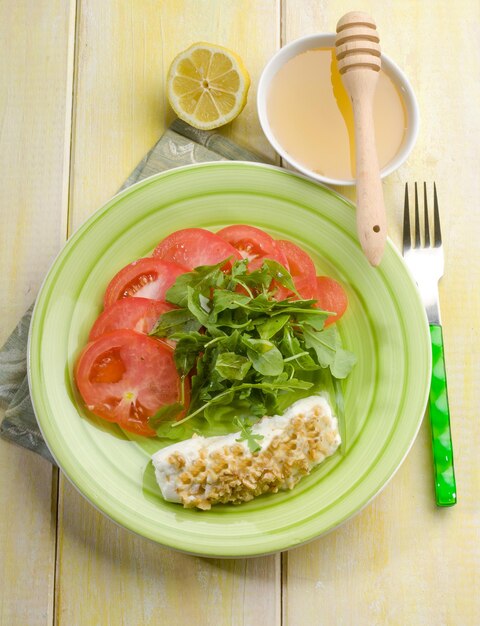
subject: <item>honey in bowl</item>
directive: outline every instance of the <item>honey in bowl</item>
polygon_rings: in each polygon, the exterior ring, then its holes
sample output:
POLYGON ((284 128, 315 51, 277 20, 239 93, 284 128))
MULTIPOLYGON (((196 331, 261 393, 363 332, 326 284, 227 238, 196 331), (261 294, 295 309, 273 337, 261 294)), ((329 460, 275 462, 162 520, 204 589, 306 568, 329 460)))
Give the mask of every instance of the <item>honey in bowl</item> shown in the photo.
MULTIPOLYGON (((267 97, 267 113, 272 132, 285 151, 298 163, 322 176, 339 180, 350 180, 355 178, 355 149, 352 105, 343 85, 338 69, 334 48, 318 48, 301 53, 287 61, 273 77, 267 97)), ((407 127, 407 117, 402 97, 388 74, 381 69, 376 90, 373 109, 377 150, 380 168, 385 167, 397 154, 403 141, 407 127)))

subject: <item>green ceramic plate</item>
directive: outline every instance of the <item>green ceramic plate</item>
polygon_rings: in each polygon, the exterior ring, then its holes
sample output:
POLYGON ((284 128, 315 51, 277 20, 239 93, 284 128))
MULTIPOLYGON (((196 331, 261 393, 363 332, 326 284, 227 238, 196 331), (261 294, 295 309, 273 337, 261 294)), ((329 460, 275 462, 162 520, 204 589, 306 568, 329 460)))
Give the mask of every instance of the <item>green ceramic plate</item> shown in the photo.
POLYGON ((335 193, 304 178, 277 168, 255 164, 224 162, 189 166, 156 175, 124 191, 93 215, 69 241, 50 270, 37 301, 30 333, 29 374, 33 404, 44 436, 61 469, 84 496, 116 522, 141 535, 173 548, 207 556, 238 556, 257 555, 287 549, 314 538, 342 523, 365 505, 384 486, 401 463, 414 440, 425 409, 431 368, 428 328, 424 311, 412 280, 395 248, 388 242, 380 269, 372 269, 357 244, 353 206, 335 193), (87 415, 75 390, 71 369, 101 308, 103 292, 110 278, 126 263, 149 253, 160 239, 175 230, 187 227, 203 227, 215 230, 228 224, 244 222, 263 228, 276 237, 290 239, 305 248, 317 264, 318 273, 332 276, 346 284, 351 306, 338 326, 346 347, 356 353, 359 362, 345 385, 348 438, 346 455, 335 454, 291 491, 262 497, 240 506, 219 506, 208 512, 184 509, 161 499, 148 458, 159 445, 154 441, 124 434, 119 428, 87 415))

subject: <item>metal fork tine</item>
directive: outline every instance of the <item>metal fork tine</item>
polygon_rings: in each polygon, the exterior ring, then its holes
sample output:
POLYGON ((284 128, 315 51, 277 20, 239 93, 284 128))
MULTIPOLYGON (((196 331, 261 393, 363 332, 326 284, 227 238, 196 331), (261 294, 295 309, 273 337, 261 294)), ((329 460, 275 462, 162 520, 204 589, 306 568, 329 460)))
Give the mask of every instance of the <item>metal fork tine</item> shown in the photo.
POLYGON ((430 247, 430 235, 429 218, 428 213, 427 190, 427 186, 425 181, 424 184, 424 232, 425 230, 424 237, 424 243, 425 247, 430 247))
POLYGON ((414 245, 415 249, 420 247, 420 227, 419 212, 418 191, 417 184, 415 181, 415 224, 414 245))
POLYGON ((409 218, 407 185, 406 187, 404 223, 404 248, 403 257, 412 277, 416 282, 428 319, 432 349, 433 370, 434 374, 431 379, 429 399, 429 410, 433 440, 433 457, 435 473, 435 485, 436 505, 441 506, 453 506, 456 502, 456 490, 447 391, 438 287, 438 283, 444 274, 445 268, 436 184, 433 182, 433 194, 429 191, 430 198, 427 198, 427 183, 423 181, 423 215, 419 216, 420 211, 418 193, 419 182, 415 182, 415 215, 409 218), (410 231, 410 219, 414 218, 415 232, 410 231), (433 204, 430 216, 428 203, 433 204))
POLYGON ((409 202, 408 187, 408 183, 406 183, 405 186, 404 212, 403 231, 403 251, 405 252, 411 248, 411 238, 410 215, 409 202))
POLYGON ((434 182, 434 247, 440 247, 442 244, 442 240, 440 222, 438 203, 437 193, 436 189, 436 185, 434 182))

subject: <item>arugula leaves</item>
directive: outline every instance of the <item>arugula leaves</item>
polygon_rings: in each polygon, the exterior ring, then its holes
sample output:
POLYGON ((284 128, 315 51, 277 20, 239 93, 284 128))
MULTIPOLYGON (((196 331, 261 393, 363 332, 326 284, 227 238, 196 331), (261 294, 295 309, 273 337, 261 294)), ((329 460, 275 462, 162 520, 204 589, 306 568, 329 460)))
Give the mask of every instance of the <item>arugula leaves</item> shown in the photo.
POLYGON ((240 442, 242 441, 246 441, 251 452, 255 453, 261 450, 261 446, 258 442, 264 439, 264 436, 257 433, 252 433, 252 425, 247 422, 242 423, 238 418, 234 418, 234 424, 240 429, 241 435, 236 441, 240 442))
POLYGON ((249 358, 235 353, 236 352, 226 352, 218 354, 215 365, 215 370, 222 379, 231 380, 243 380, 246 376, 252 364, 249 358))
POLYGON ((312 386, 312 373, 326 369, 335 380, 346 378, 355 363, 355 356, 342 347, 340 337, 335 327, 323 328, 329 313, 315 308, 316 300, 289 299, 278 301, 274 297, 279 284, 297 294, 291 275, 282 265, 272 260, 265 260, 261 269, 248 273, 248 260, 233 262, 231 270, 222 272, 227 260, 212 266, 203 266, 180 276, 166 294, 167 301, 179 307, 162 315, 150 335, 169 338, 177 342, 173 358, 182 379, 191 374, 191 398, 188 412, 180 421, 176 421, 184 408, 180 402, 163 408, 148 421, 161 437, 181 439, 186 427, 203 430, 203 424, 218 426, 222 421, 230 430, 235 425, 239 427, 251 450, 258 449, 258 435, 252 435, 244 421, 238 421, 238 408, 247 406, 250 416, 274 415, 282 405, 282 397, 288 398, 293 392, 306 394, 312 386))
POLYGON ((283 356, 279 349, 270 341, 263 339, 255 339, 248 337, 244 337, 242 342, 246 345, 247 355, 256 371, 266 376, 279 376, 283 371, 284 367, 283 356))
POLYGON ((219 287, 223 282, 224 276, 220 268, 228 261, 228 259, 218 264, 210 266, 201 266, 190 272, 178 276, 173 286, 168 289, 166 293, 166 300, 184 309, 187 305, 188 299, 188 288, 192 289, 197 293, 208 297, 210 288, 219 287))
POLYGON ((275 317, 271 317, 265 321, 263 320, 255 324, 258 333, 263 340, 268 340, 275 336, 285 325, 290 320, 290 316, 287 314, 283 314, 275 317))
POLYGON ((184 410, 184 406, 178 402, 163 407, 154 415, 150 417, 148 422, 149 426, 158 432, 159 427, 161 427, 166 421, 170 420, 174 420, 177 416, 180 413, 184 410))
POLYGON ((188 333, 191 331, 197 331, 201 329, 201 324, 189 310, 185 309, 176 309, 165 313, 159 318, 159 319, 151 334, 160 337, 168 337, 178 332, 188 333))

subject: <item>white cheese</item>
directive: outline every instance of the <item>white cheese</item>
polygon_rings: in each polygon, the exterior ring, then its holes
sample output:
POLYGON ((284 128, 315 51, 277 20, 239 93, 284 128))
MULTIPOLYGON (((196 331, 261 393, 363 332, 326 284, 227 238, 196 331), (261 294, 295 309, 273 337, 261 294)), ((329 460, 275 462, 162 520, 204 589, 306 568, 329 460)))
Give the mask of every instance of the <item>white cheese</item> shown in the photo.
POLYGON ((240 440, 241 433, 237 432, 223 436, 209 437, 195 436, 190 439, 171 445, 155 453, 152 457, 156 478, 163 496, 167 500, 201 508, 208 508, 217 501, 244 501, 265 492, 291 488, 316 465, 335 452, 341 442, 336 418, 332 414, 331 408, 324 396, 314 395, 295 402, 280 416, 264 417, 252 427, 252 432, 264 438, 259 440, 260 450, 254 453, 249 450, 247 442, 240 440), (232 486, 226 487, 227 480, 232 486), (251 484, 251 493, 247 492, 251 484))

